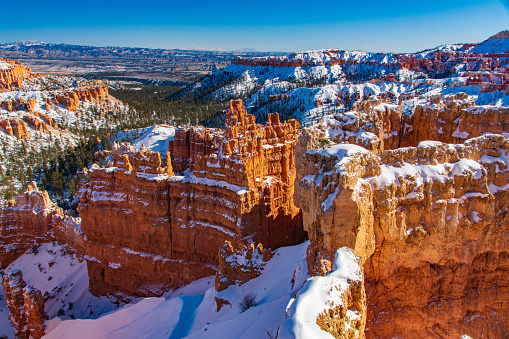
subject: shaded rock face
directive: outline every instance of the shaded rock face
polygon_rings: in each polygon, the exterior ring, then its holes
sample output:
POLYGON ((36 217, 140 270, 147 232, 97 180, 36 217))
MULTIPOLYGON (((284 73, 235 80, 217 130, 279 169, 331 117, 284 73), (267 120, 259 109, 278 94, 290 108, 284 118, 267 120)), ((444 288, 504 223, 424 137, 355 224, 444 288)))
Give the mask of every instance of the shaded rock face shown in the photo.
POLYGON ((39 339, 44 335, 45 327, 44 321, 47 317, 44 311, 44 300, 40 291, 32 287, 27 286, 22 276, 22 272, 18 270, 12 270, 4 279, 3 283, 6 296, 6 303, 9 310, 9 320, 12 326, 16 338, 26 339, 30 338, 39 339))
POLYGON ((509 223, 506 219, 509 176, 507 169, 509 150, 509 141, 500 135, 488 135, 468 140, 462 144, 423 143, 419 146, 386 151, 379 155, 356 146, 346 144, 307 152, 302 166, 305 175, 301 175, 295 198, 301 202, 305 228, 308 232, 311 244, 308 254, 310 273, 318 274, 337 248, 348 246, 362 259, 368 307, 366 338, 386 338, 459 337, 464 334, 474 337, 504 338, 508 336, 509 284, 508 262, 509 252, 509 223))
POLYGON ((3 210, 0 219, 0 257, 1 267, 4 268, 32 246, 52 240, 51 226, 52 218, 56 215, 63 213, 50 199, 46 191, 39 191, 34 181, 28 187, 26 192, 16 197, 16 199, 9 202, 9 206, 3 210))
POLYGON ((255 247, 253 243, 251 243, 241 249, 235 250, 230 242, 226 241, 222 248, 219 251, 219 265, 216 273, 215 286, 215 290, 219 292, 234 284, 241 285, 250 280, 255 278, 261 274, 266 264, 270 259, 274 253, 269 249, 264 249, 260 243, 255 247))
POLYGON ((169 154, 164 155, 144 149, 137 152, 128 144, 115 145, 112 155, 113 168, 92 168, 87 182, 83 181, 79 189, 81 228, 87 240, 84 251, 87 256, 91 290, 96 294, 114 294, 118 292, 144 296, 161 295, 164 290, 180 286, 198 278, 214 274, 219 262, 218 250, 228 241, 238 248, 248 241, 260 242, 272 248, 299 243, 304 239, 300 210, 293 205, 295 171, 294 152, 299 134, 297 121, 292 120, 281 124, 277 115, 270 115, 266 125, 255 125, 253 116, 247 114, 240 101, 232 101, 226 117, 226 131, 198 127, 186 130, 177 130, 174 141, 169 144, 169 154), (182 176, 173 174, 183 170, 182 176))
POLYGON ((5 67, 5 69, 0 69, 0 92, 6 90, 10 90, 14 86, 20 88, 24 79, 30 78, 33 76, 32 71, 29 67, 25 67, 18 61, 11 60, 3 58, 0 58, 1 63, 10 65, 10 67, 5 67))

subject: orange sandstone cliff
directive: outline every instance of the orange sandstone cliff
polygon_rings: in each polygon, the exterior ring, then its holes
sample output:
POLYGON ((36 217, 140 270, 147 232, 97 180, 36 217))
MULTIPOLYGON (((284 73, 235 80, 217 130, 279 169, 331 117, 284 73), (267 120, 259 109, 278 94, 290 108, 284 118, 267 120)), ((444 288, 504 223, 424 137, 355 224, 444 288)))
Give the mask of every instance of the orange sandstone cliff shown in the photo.
POLYGON ((226 116, 226 131, 210 130, 201 127, 178 131, 169 146, 170 152, 164 155, 144 149, 136 152, 129 144, 116 145, 112 153, 113 168, 93 168, 89 173, 89 182, 83 182, 79 192, 80 203, 78 209, 82 220, 81 228, 87 240, 87 256, 91 289, 95 294, 123 293, 147 296, 161 294, 169 288, 180 286, 198 278, 214 274, 219 261, 218 252, 226 240, 238 247, 249 241, 260 242, 271 248, 299 243, 304 239, 299 209, 292 205, 295 175, 294 152, 299 134, 298 123, 293 120, 281 124, 277 114, 271 115, 266 125, 255 125, 253 116, 247 114, 240 101, 232 101, 226 116))
POLYGON ((509 224, 505 217, 507 206, 509 175, 507 171, 509 141, 501 135, 485 135, 457 145, 429 142, 413 147, 385 151, 378 155, 357 145, 342 144, 307 152, 304 157, 295 197, 302 207, 305 228, 311 241, 308 253, 309 270, 314 274, 329 270, 336 249, 346 246, 362 259, 368 307, 366 338, 388 338, 459 337, 464 334, 474 337, 504 338, 508 336, 509 298, 508 270, 509 246, 509 224))
POLYGON ((9 202, 9 206, 3 210, 0 219, 0 259, 1 267, 4 268, 33 245, 51 241, 51 218, 62 211, 50 200, 46 191, 39 191, 34 181, 32 182, 25 193, 17 196, 16 199, 9 202))
POLYGON ((14 86, 20 88, 24 79, 30 78, 33 76, 32 71, 29 67, 25 67, 18 61, 11 60, 3 58, 0 58, 0 76, 0 92, 4 90, 10 90, 14 86))

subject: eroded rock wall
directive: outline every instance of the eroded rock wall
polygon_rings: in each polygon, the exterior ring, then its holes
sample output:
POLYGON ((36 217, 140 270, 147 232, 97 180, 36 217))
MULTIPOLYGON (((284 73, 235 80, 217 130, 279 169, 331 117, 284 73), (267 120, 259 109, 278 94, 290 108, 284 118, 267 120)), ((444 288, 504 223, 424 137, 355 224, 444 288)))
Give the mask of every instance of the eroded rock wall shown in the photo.
POLYGON ((30 338, 39 339, 44 335, 45 327, 44 321, 47 317, 44 310, 44 300, 40 291, 28 285, 27 287, 20 270, 11 270, 11 272, 3 278, 3 284, 6 297, 6 304, 9 310, 9 320, 12 326, 16 338, 26 339, 30 338))
POLYGON ((11 60, 3 58, 0 58, 0 63, 11 66, 0 69, 0 92, 4 90, 10 90, 14 86, 20 88, 24 79, 30 78, 33 76, 32 71, 29 67, 25 67, 18 61, 11 60))
POLYGON ((36 182, 32 182, 25 193, 17 196, 16 199, 9 202, 9 206, 3 210, 0 219, 0 257, 1 267, 4 268, 28 249, 34 245, 50 241, 52 239, 51 224, 51 218, 63 212, 50 200, 46 191, 39 191, 35 183, 36 182))
POLYGON ((404 95, 400 96, 399 101, 389 97, 373 97, 367 100, 356 102, 353 106, 352 111, 344 113, 326 117, 318 124, 307 129, 312 134, 321 134, 320 138, 329 139, 335 143, 346 143, 359 145, 377 154, 381 154, 386 150, 396 149, 402 147, 417 146, 421 141, 432 140, 447 143, 461 143, 468 139, 480 136, 487 133, 501 134, 509 129, 509 111, 508 107, 484 106, 476 105, 473 98, 464 93, 444 96, 440 95, 417 101, 411 107, 405 99, 411 98, 404 95))
POLYGON ((327 265, 336 249, 347 246, 362 258, 368 304, 368 318, 366 333, 367 338, 387 338, 458 337, 464 334, 474 337, 487 336, 497 338, 507 337, 508 327, 509 292, 507 259, 509 254, 509 224, 505 217, 507 202, 509 141, 500 135, 488 135, 468 140, 462 144, 423 143, 419 146, 387 151, 378 156, 358 146, 345 144, 305 153, 303 169, 307 169, 299 182, 295 197, 301 202, 305 227, 311 241, 308 257, 310 273, 319 274, 327 265))
POLYGON ((214 273, 219 262, 218 251, 227 240, 237 248, 250 241, 259 242, 271 248, 299 243, 304 239, 300 210, 293 205, 293 193, 295 176, 294 150, 299 134, 297 121, 281 123, 277 115, 270 115, 267 125, 255 125, 253 116, 247 114, 240 101, 232 101, 226 117, 226 131, 210 130, 201 127, 177 130, 165 157, 145 149, 137 152, 128 144, 115 145, 112 155, 114 165, 109 168, 93 168, 88 174, 90 180, 82 182, 79 191, 80 203, 78 209, 82 218, 81 229, 88 242, 84 252, 87 256, 91 290, 97 294, 113 294, 119 291, 143 296, 160 295, 166 289, 180 286, 194 280, 214 273))

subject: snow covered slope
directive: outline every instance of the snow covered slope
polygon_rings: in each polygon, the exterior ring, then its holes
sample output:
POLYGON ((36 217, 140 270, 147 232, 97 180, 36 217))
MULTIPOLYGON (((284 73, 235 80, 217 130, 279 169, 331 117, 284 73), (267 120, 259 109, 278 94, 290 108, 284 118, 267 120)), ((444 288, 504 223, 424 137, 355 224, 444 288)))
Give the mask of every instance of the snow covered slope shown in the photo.
POLYGON ((175 132, 175 127, 166 125, 155 125, 150 127, 123 131, 116 133, 112 139, 117 142, 122 141, 129 142, 136 150, 140 150, 144 146, 150 150, 159 152, 164 157, 168 151, 168 142, 174 138, 175 132))
MULTIPOLYGON (((411 54, 371 53, 328 49, 302 52, 281 56, 250 58, 237 58, 228 66, 205 78, 188 89, 190 94, 195 94, 211 92, 210 96, 218 100, 236 97, 242 98, 250 114, 254 114, 260 123, 264 121, 268 113, 278 112, 283 119, 296 118, 302 123, 307 124, 317 120, 323 115, 350 110, 355 101, 365 99, 372 95, 387 95, 397 99, 403 94, 413 97, 429 92, 444 94, 460 91, 469 92, 494 92, 487 86, 480 86, 468 79, 478 77, 480 73, 501 74, 508 74, 509 56, 495 53, 506 53, 509 45, 509 34, 506 30, 479 44, 463 44, 445 45, 432 49, 411 54), (473 88, 457 88, 470 86, 473 88)), ((497 100, 488 100, 483 104, 493 104, 497 100)), ((496 97, 500 93, 493 93, 492 97, 496 97)))
MULTIPOLYGON (((332 307, 331 301, 342 294, 355 281, 361 281, 362 275, 354 255, 347 249, 341 249, 337 254, 333 272, 329 276, 309 278, 307 271, 306 252, 309 241, 300 245, 278 249, 260 276, 240 286, 233 285, 220 292, 214 290, 214 277, 205 278, 194 282, 179 290, 168 292, 165 298, 144 298, 95 319, 66 319, 61 317, 49 320, 45 338, 134 338, 274 338, 283 323, 281 335, 286 338, 334 338, 331 334, 322 330, 314 321, 318 314, 332 307), (240 304, 246 296, 253 296, 257 304, 242 312, 240 304), (216 298, 230 302, 217 311, 216 298), (288 316, 284 315, 290 306, 288 316)), ((360 317, 354 310, 348 315, 354 320, 360 317)))
MULTIPOLYGON (((7 273, 14 269, 22 270, 24 280, 28 285, 40 290, 45 299, 45 311, 51 319, 58 316, 62 319, 81 318, 96 318, 100 315, 116 309, 118 305, 116 300, 105 297, 95 297, 88 291, 88 273, 85 261, 78 260, 75 255, 67 253, 65 247, 56 243, 47 243, 29 250, 6 268, 3 272, 7 273)), ((0 287, 0 335, 13 336, 12 329, 7 318, 8 311, 5 307, 5 295, 2 287, 0 287)))

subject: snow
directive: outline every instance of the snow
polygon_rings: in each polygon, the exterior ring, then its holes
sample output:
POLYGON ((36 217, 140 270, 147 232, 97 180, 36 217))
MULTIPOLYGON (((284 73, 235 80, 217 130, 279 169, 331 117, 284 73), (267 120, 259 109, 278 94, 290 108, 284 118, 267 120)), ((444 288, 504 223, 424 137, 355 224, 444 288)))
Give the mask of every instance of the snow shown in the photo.
POLYGON ((168 151, 168 147, 169 141, 173 140, 175 135, 175 127, 166 125, 154 125, 149 127, 119 132, 112 138, 116 141, 124 140, 129 141, 135 150, 140 150, 143 146, 152 151, 159 152, 164 158, 168 151))
MULTIPOLYGON (((86 262, 78 260, 75 256, 66 252, 65 247, 55 242, 43 244, 37 248, 37 253, 33 254, 28 251, 8 266, 3 272, 8 273, 12 270, 22 270, 23 278, 27 285, 39 289, 43 295, 48 292, 50 297, 45 303, 45 311, 51 319, 57 317, 60 310, 66 314, 60 319, 69 319, 69 317, 82 317, 93 318, 118 308, 108 297, 95 297, 88 290, 89 282, 86 262)), ((5 306, 5 295, 2 287, 0 291, 2 297, 0 301, 0 335, 7 335, 10 339, 14 335, 6 317, 7 313, 5 306)), ((57 318, 50 321, 59 322, 57 318)))
POLYGON ((73 338, 77 339, 100 338, 120 339, 127 338, 160 338, 167 337, 175 327, 178 321, 183 302, 178 298, 167 300, 163 298, 146 298, 133 305, 128 305, 117 311, 106 315, 97 319, 83 319, 63 321, 54 321, 51 325, 55 328, 48 332, 44 338, 73 338))
POLYGON ((9 311, 7 307, 6 306, 6 301, 5 294, 3 286, 3 284, 0 284, 0 337, 4 337, 9 339, 13 339, 14 338, 14 334, 12 328, 12 327, 8 319, 8 315, 9 311))
POLYGON ((468 49, 468 52, 473 53, 479 53, 483 54, 494 53, 509 53, 509 39, 505 38, 506 39, 489 39, 472 47, 468 49))
POLYGON ((482 178, 484 169, 479 163, 473 160, 465 159, 461 159, 454 163, 449 163, 433 165, 425 165, 419 164, 413 165, 405 162, 401 167, 392 166, 385 164, 381 164, 381 174, 371 179, 371 183, 377 188, 381 188, 394 183, 401 185, 400 179, 413 180, 416 186, 420 186, 425 182, 434 181, 447 182, 453 176, 462 175, 468 173, 472 175, 474 179, 479 180, 482 178))
MULTIPOLYGON (((331 334, 320 329, 316 322, 317 316, 324 311, 335 307, 342 304, 342 296, 347 290, 352 281, 362 281, 362 270, 356 258, 351 249, 344 247, 337 250, 333 267, 333 271, 324 277, 313 277, 308 279, 303 286, 290 306, 287 313, 287 319, 282 323, 278 337, 282 339, 289 338, 303 339, 307 338, 328 339, 334 338, 331 334)), ((351 314, 351 318, 355 318, 357 314, 351 314)))
MULTIPOLYGON (((45 338, 198 338, 265 338, 267 331, 275 335, 278 328, 285 319, 286 308, 292 297, 301 287, 308 277, 306 259, 306 250, 309 242, 300 245, 278 249, 260 276, 247 282, 241 286, 233 285, 216 294, 214 287, 214 276, 198 280, 178 290, 169 292, 162 298, 143 298, 135 304, 130 304, 96 319, 85 319, 49 320, 50 326, 45 338), (259 304, 241 313, 238 306, 244 295, 254 293, 259 304), (226 305, 216 313, 215 296, 230 301, 231 305, 226 305)), ((337 271, 344 275, 352 268, 348 266, 339 266, 337 271)))
POLYGON ((310 154, 318 154, 324 157, 330 157, 335 158, 339 160, 343 159, 345 157, 349 157, 361 153, 368 153, 368 150, 360 146, 353 144, 340 144, 322 149, 309 150, 307 153, 310 154))
POLYGON ((11 64, 4 62, 0 61, 0 70, 5 71, 3 70, 7 70, 13 67, 11 64))

